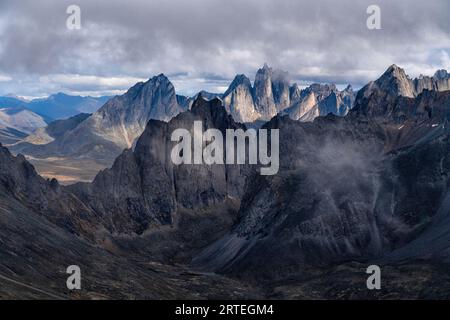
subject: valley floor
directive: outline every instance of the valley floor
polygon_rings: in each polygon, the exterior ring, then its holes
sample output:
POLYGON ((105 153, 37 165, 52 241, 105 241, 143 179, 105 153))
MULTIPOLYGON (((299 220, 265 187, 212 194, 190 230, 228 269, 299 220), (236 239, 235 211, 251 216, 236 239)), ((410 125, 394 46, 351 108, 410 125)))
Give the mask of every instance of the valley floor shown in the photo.
POLYGON ((79 182, 90 182, 94 179, 98 172, 106 168, 108 166, 90 159, 76 159, 56 157, 42 158, 37 158, 26 156, 27 160, 32 163, 36 170, 42 177, 50 179, 54 178, 57 179, 60 184, 64 185, 68 185, 79 182))
POLYGON ((110 261, 114 266, 120 269, 125 267, 130 271, 120 275, 114 275, 98 277, 94 274, 90 274, 82 281, 86 287, 79 291, 72 291, 47 283, 34 283, 33 279, 24 280, 0 275, 0 299, 49 299, 53 300, 78 299, 137 299, 142 300, 163 299, 246 299, 304 300, 319 299, 348 300, 446 299, 450 299, 450 276, 442 269, 435 266, 420 263, 416 265, 394 266, 384 266, 382 290, 367 290, 366 283, 365 265, 354 262, 324 270, 308 270, 303 279, 288 279, 271 283, 249 283, 243 280, 232 279, 211 273, 196 272, 184 266, 165 265, 156 262, 138 263, 131 269, 128 269, 135 261, 122 266, 110 261))

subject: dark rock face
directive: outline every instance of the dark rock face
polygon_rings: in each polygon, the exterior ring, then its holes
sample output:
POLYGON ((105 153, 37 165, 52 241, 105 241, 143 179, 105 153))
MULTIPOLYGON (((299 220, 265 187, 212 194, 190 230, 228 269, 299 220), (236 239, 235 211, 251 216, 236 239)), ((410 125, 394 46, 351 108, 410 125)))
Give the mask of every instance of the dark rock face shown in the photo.
MULTIPOLYGON (((397 93, 404 86, 394 81, 387 87, 379 80, 370 95, 360 92, 357 104, 348 117, 341 118, 330 115, 316 119, 312 124, 293 121, 286 117, 275 117, 265 127, 280 128, 280 173, 275 176, 251 176, 242 201, 238 222, 229 233, 208 247, 192 261, 198 267, 244 278, 281 280, 297 274, 307 266, 323 267, 353 261, 379 260, 394 251, 389 261, 410 261, 427 257, 426 245, 431 246, 432 229, 442 235, 444 228, 437 228, 438 221, 444 221, 442 210, 449 211, 445 199, 448 192, 450 161, 448 150, 450 138, 448 124, 450 92, 424 91, 415 98, 409 98, 397 93), (408 244, 415 238, 418 244, 408 244), (421 248, 421 255, 413 248, 421 248)), ((450 241, 440 240, 439 251, 434 251, 434 257, 439 257, 441 264, 446 260, 450 241)))
POLYGON ((223 234, 235 219, 235 208, 228 212, 228 195, 239 197, 243 190, 241 172, 242 168, 223 166, 213 169, 207 167, 195 169, 196 180, 188 175, 190 168, 175 168, 165 162, 167 154, 163 150, 170 147, 170 129, 183 125, 190 129, 194 120, 203 120, 207 127, 213 126, 221 129, 238 127, 216 100, 209 103, 200 99, 190 112, 179 116, 176 123, 169 124, 154 120, 149 122, 146 132, 136 145, 135 151, 127 150, 118 158, 112 168, 100 173, 93 184, 82 184, 68 188, 60 186, 56 180, 45 180, 37 175, 32 165, 21 155, 14 157, 5 147, 0 147, 0 277, 2 284, 0 290, 0 299, 26 299, 106 299, 193 299, 260 298, 262 293, 250 286, 218 275, 198 273, 185 267, 169 265, 169 258, 186 261, 203 246, 223 234), (66 268, 72 264, 80 266, 83 273, 83 292, 70 292, 66 287, 66 268), (151 233, 142 238, 136 235, 148 229, 150 223, 159 228, 161 235, 151 233), (212 205, 201 214, 181 206, 197 208, 212 205), (161 247, 158 242, 146 242, 159 239, 167 244, 161 247), (188 191, 195 187, 197 194, 188 191), (179 190, 175 189, 175 183, 179 183, 179 190), (177 216, 172 216, 177 208, 177 216))
POLYGON ((145 131, 138 140, 134 151, 128 150, 118 157, 111 169, 104 170, 97 176, 92 184, 81 184, 69 187, 70 190, 102 216, 105 221, 108 230, 121 233, 141 233, 152 225, 169 224, 173 222, 173 215, 179 207, 190 209, 196 209, 223 202, 229 197, 238 198, 242 195, 246 176, 248 170, 246 166, 234 165, 190 165, 186 164, 175 166, 171 160, 171 150, 176 143, 171 141, 171 134, 175 129, 184 128, 192 133, 194 121, 202 121, 204 131, 210 128, 217 128, 225 135, 225 129, 245 128, 234 122, 221 105, 221 101, 216 99, 209 102, 199 97, 194 104, 191 111, 180 114, 167 123, 154 120, 150 120, 145 131))
MULTIPOLYGON (((262 293, 248 285, 216 275, 199 273, 180 266, 170 266, 167 258, 184 252, 188 256, 176 258, 185 261, 210 239, 215 239, 225 232, 223 228, 230 225, 234 219, 234 213, 213 206, 203 215, 196 215, 186 209, 175 217, 176 228, 163 229, 161 236, 150 234, 150 238, 138 238, 135 233, 143 231, 150 220, 159 226, 173 222, 171 215, 178 197, 182 203, 202 206, 206 203, 223 202, 229 185, 230 195, 242 190, 242 186, 232 180, 233 170, 224 169, 229 177, 224 181, 217 181, 217 189, 223 185, 224 189, 212 190, 207 181, 199 177, 196 182, 198 189, 204 188, 212 192, 210 197, 189 198, 183 193, 177 194, 171 184, 174 180, 167 177, 163 163, 158 163, 162 158, 152 156, 156 148, 163 147, 168 138, 160 128, 168 125, 164 122, 152 121, 148 127, 148 135, 137 145, 135 153, 127 149, 117 160, 113 168, 100 174, 94 183, 67 188, 60 186, 56 180, 45 180, 37 175, 33 167, 20 155, 14 158, 6 148, 0 146, 0 265, 0 299, 7 299, 106 299, 193 299, 260 298, 262 293), (80 266, 83 273, 83 292, 70 292, 66 287, 66 268, 72 264, 80 266), (156 238, 166 240, 166 246, 151 247, 146 242, 156 238), (134 235, 130 237, 113 239, 116 233, 134 235), (190 241, 180 252, 180 245, 186 241, 190 241), (189 229, 193 229, 191 235, 184 233, 189 229), (218 227, 208 221, 220 223, 218 227), (162 196, 167 191, 168 197, 162 196)), ((190 125, 193 118, 205 120, 209 125, 213 121, 218 127, 227 128, 235 124, 222 108, 214 109, 199 104, 187 118, 179 119, 190 125)), ((192 179, 177 179, 179 183, 191 185, 192 179)))
POLYGON ((384 221, 391 214, 386 212, 386 217, 379 217, 381 223, 377 223, 374 205, 378 196, 378 187, 382 184, 380 174, 383 151, 382 130, 377 126, 368 127, 365 122, 354 122, 330 116, 316 121, 312 124, 293 121, 286 117, 274 118, 267 126, 280 129, 280 171, 275 177, 251 176, 241 206, 238 223, 228 235, 214 243, 194 260, 194 264, 209 269, 237 275, 255 275, 275 278, 288 267, 299 268, 304 264, 323 265, 360 257, 369 257, 390 249, 391 241, 379 229, 390 225, 384 221))
POLYGON ((93 238, 95 228, 97 227, 98 221, 94 213, 70 193, 60 186, 56 180, 46 180, 39 176, 32 165, 21 155, 14 158, 6 148, 0 146, 0 190, 2 199, 7 202, 19 202, 29 210, 40 214, 44 216, 51 222, 67 230, 72 233, 83 236, 89 239, 93 238))

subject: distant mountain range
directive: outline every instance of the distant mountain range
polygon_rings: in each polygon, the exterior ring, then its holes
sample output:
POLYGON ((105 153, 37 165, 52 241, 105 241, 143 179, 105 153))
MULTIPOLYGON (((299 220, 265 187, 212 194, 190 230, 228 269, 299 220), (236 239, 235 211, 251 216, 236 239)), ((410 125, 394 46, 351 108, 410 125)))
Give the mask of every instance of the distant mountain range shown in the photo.
POLYGON ((94 112, 104 104, 110 97, 101 97, 97 98, 91 97, 72 96, 61 93, 59 93, 44 99, 37 99, 30 101, 17 97, 11 95, 0 97, 0 142, 6 144, 13 144, 21 141, 32 133, 37 129, 42 128, 54 120, 65 119, 83 113, 90 113, 94 112))
POLYGON ((6 144, 11 144, 19 142, 38 128, 47 126, 47 119, 37 114, 22 106, 12 104, 12 107, 0 107, 0 142, 6 144))
POLYGON ((23 107, 43 117, 49 122, 54 120, 65 119, 80 113, 92 113, 98 110, 102 105, 108 101, 111 97, 107 96, 99 97, 95 97, 85 96, 87 97, 69 95, 62 93, 59 93, 48 96, 50 97, 35 99, 30 101, 11 95, 0 97, 0 108, 23 107))
POLYGON ((107 96, 97 97, 84 96, 86 97, 69 95, 62 93, 57 93, 46 98, 33 100, 26 105, 27 108, 36 113, 54 120, 65 119, 76 115, 80 113, 94 113, 112 97, 107 96))

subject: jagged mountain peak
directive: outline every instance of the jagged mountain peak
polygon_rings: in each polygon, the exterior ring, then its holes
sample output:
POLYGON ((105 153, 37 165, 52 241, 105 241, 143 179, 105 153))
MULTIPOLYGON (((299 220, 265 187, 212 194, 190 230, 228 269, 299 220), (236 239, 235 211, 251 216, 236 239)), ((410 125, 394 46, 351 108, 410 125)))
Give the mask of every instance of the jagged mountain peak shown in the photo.
POLYGON ((272 70, 272 68, 265 62, 262 68, 259 69, 258 72, 271 72, 272 70))
POLYGON ((391 73, 400 72, 405 73, 404 69, 403 69, 397 65, 395 64, 393 64, 389 66, 385 72, 386 73, 391 73))
POLYGON ((194 112, 200 108, 209 101, 203 96, 202 92, 199 92, 197 96, 192 105, 191 110, 193 112, 194 112))
POLYGON ((228 117, 229 115, 223 107, 223 103, 221 99, 217 97, 211 98, 213 99, 208 99, 200 93, 199 94, 193 103, 191 110, 192 114, 203 117, 203 118, 208 117, 211 115, 216 115, 220 113, 222 117, 228 117))
POLYGON ((134 93, 146 87, 153 86, 156 84, 167 84, 173 86, 168 77, 162 73, 160 74, 152 77, 145 81, 138 82, 128 89, 125 95, 129 93, 134 93))
POLYGON ((434 78, 441 80, 447 79, 450 78, 450 74, 444 69, 439 69, 441 70, 437 70, 434 75, 434 78))
POLYGON ((249 88, 251 88, 251 82, 249 78, 246 75, 242 74, 238 74, 240 75, 236 75, 226 92, 225 91, 224 96, 228 95, 231 91, 235 90, 238 86, 243 85, 249 88))
MULTIPOLYGON (((137 83, 127 91, 124 95, 116 97, 103 106, 99 111, 100 113, 109 111, 116 101, 126 101, 127 105, 122 106, 130 110, 138 108, 138 106, 132 102, 140 103, 139 107, 146 109, 155 109, 154 112, 165 112, 165 105, 169 104, 173 105, 177 105, 177 101, 175 92, 175 88, 167 76, 162 73, 151 78, 145 82, 141 82, 137 83), (160 111, 153 107, 157 101, 164 102, 160 111)), ((167 120, 173 116, 173 114, 168 115, 160 113, 156 119, 167 120)))
POLYGON ((162 83, 165 82, 167 83, 171 83, 169 79, 164 73, 161 73, 157 75, 151 78, 150 78, 148 82, 155 81, 162 83))
POLYGON ((395 97, 399 96, 412 97, 416 96, 416 91, 413 84, 411 79, 406 74, 405 70, 394 64, 393 64, 375 81, 371 82, 361 89, 358 94, 357 101, 364 97, 368 97, 378 90, 384 92, 390 96, 395 97))
POLYGON ((409 97, 417 97, 423 90, 444 91, 450 90, 450 77, 447 71, 443 69, 439 70, 431 77, 422 75, 418 78, 412 79, 406 74, 405 70, 395 65, 391 65, 379 79, 374 82, 382 89, 398 96, 399 95, 409 97))
POLYGON ((382 77, 385 76, 392 76, 396 77, 401 76, 408 77, 405 71, 405 69, 401 68, 397 65, 396 64, 392 64, 387 68, 382 77))
POLYGON ((165 84, 169 85, 173 87, 172 83, 171 82, 167 76, 164 75, 166 74, 161 73, 161 74, 154 76, 150 78, 145 82, 139 82, 134 86, 131 88, 135 87, 142 88, 150 86, 154 86, 156 84, 165 84))
MULTIPOLYGON (((429 91, 435 92, 450 91, 450 78, 446 78, 447 74, 447 70, 439 70, 431 77, 422 75, 418 78, 412 79, 406 74, 405 70, 396 65, 392 65, 386 70, 380 78, 375 81, 368 84, 359 91, 356 100, 354 110, 356 114, 368 115, 372 117, 397 117, 399 109, 396 102, 399 97, 415 98, 429 91)), ((404 114, 409 114, 413 111, 411 106, 403 110, 404 114)))
POLYGON ((383 79, 389 77, 393 77, 399 79, 409 79, 409 77, 406 73, 404 69, 401 68, 395 64, 393 64, 387 69, 381 77, 380 79, 383 79))

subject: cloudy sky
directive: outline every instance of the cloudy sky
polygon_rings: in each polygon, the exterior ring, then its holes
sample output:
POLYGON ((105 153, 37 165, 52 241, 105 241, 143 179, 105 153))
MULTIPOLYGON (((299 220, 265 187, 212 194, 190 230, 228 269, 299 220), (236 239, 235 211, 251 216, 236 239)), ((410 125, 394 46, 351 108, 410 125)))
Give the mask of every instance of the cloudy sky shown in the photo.
POLYGON ((438 68, 450 69, 450 1, 446 0, 310 0, 156 0, 98 1, 86 0, 54 1, 0 0, 0 94, 11 93, 28 97, 39 97, 60 91, 84 95, 118 94, 135 83, 164 72, 174 83, 178 93, 192 94, 202 89, 217 92, 223 91, 236 74, 245 72, 252 80, 257 69, 267 62, 270 66, 288 71, 293 81, 305 84, 312 82, 332 82, 342 85, 349 83, 358 87, 377 77, 390 65, 395 63, 406 69, 411 76, 430 75, 438 68), (366 25, 367 7, 376 3, 381 9, 381 30, 369 30, 366 25), (70 30, 66 28, 67 7, 74 4, 81 8, 81 30, 70 30))

